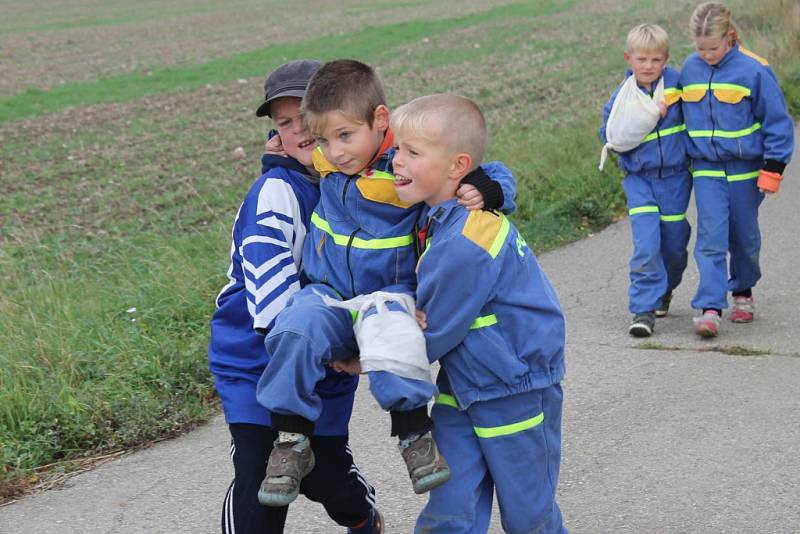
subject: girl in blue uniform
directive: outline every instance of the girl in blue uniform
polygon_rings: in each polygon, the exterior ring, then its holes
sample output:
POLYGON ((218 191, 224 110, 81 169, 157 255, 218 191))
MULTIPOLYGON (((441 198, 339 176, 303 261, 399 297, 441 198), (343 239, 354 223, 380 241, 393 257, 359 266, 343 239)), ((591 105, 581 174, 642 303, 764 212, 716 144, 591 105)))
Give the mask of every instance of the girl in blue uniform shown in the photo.
POLYGON ((693 176, 698 215, 698 228, 695 255, 700 276, 699 287, 691 305, 702 310, 702 315, 694 319, 694 332, 703 337, 716 337, 723 309, 728 307, 726 291, 732 292, 733 304, 730 320, 735 323, 752 322, 754 313, 752 289, 760 278, 759 256, 761 241, 758 223, 758 208, 765 194, 777 193, 785 166, 789 163, 793 149, 794 135, 793 125, 777 80, 767 61, 740 46, 729 9, 722 3, 707 2, 699 5, 691 16, 690 27, 696 50, 684 62, 681 78, 683 110, 689 141, 688 151, 694 162, 693 176), (730 256, 729 268, 726 262, 728 252, 730 256))

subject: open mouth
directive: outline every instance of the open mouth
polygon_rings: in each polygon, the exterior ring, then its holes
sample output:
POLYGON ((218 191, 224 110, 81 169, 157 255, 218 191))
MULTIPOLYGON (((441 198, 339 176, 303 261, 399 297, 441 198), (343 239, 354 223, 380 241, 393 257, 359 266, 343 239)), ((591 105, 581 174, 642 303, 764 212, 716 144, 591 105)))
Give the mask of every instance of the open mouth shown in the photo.
POLYGON ((397 187, 401 187, 409 184, 412 183, 412 179, 405 177, 401 175, 395 175, 394 184, 397 187))
POLYGON ((315 145, 315 141, 314 139, 311 139, 304 141, 297 146, 302 150, 304 150, 311 146, 315 145))

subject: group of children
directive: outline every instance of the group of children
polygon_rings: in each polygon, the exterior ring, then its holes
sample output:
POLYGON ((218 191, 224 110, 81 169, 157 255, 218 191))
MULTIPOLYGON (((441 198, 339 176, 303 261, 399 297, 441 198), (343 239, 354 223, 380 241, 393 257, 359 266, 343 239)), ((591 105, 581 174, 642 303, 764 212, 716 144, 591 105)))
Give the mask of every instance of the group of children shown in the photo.
MULTIPOLYGON (((717 337, 723 310, 728 307, 727 292, 732 293, 732 310, 728 318, 734 323, 752 323, 755 310, 752 290, 760 278, 759 256, 761 241, 757 212, 764 195, 778 192, 783 172, 793 153, 794 129, 780 87, 767 61, 741 46, 729 9, 722 3, 707 2, 699 5, 690 18, 690 30, 697 50, 684 61, 681 72, 666 66, 670 54, 667 32, 653 24, 638 25, 629 33, 624 56, 630 67, 625 76, 634 76, 640 90, 652 97, 656 86, 663 78, 664 96, 661 119, 637 148, 619 154, 619 164, 625 173, 623 184, 627 200, 634 246, 630 266, 629 309, 634 316, 627 332, 636 337, 648 337, 654 332, 656 317, 667 316, 674 289, 679 285, 686 265, 690 228, 685 216, 692 187, 695 193, 698 227, 694 254, 700 276, 698 288, 691 304, 702 313, 693 319, 695 334, 705 338, 717 337)), ((605 106, 600 136, 606 142, 606 127, 619 87, 605 106)))
MULTIPOLYGON (((360 367, 354 313, 330 303, 378 293, 413 296, 428 362, 441 364, 435 384, 384 368, 369 369, 370 391, 389 417, 415 493, 431 492, 414 531, 430 533, 486 533, 496 493, 505 532, 566 533, 555 496, 560 464, 565 322, 556 294, 522 236, 504 215, 514 210, 514 179, 500 162, 482 163, 487 142, 486 120, 475 102, 452 93, 419 97, 390 113, 381 81, 373 68, 354 60, 298 60, 279 66, 265 81, 265 100, 255 114, 272 118, 275 128, 262 159, 262 172, 245 197, 233 225, 229 282, 220 292, 211 325, 210 366, 230 430, 235 475, 223 501, 222 532, 283 533, 288 506, 300 493, 324 506, 329 516, 352 533, 383 533, 385 520, 375 506, 375 492, 355 465, 347 438, 360 367)), ((651 336, 657 316, 665 316, 686 265, 689 233, 686 211, 693 184, 698 208, 697 260, 701 283, 692 304, 704 312, 694 321, 697 334, 716 337, 727 290, 734 292, 733 322, 753 321, 752 289, 759 277, 757 209, 764 192, 776 192, 793 147, 793 127, 773 73, 765 61, 741 47, 726 6, 708 2, 699 6, 690 20, 697 51, 684 62, 682 74, 666 65, 670 52, 666 33, 656 25, 639 25, 630 32, 624 56, 640 89, 651 96, 661 79, 665 88, 660 121, 635 149, 620 154, 634 243, 630 285, 631 335, 651 336), (729 281, 725 254, 731 253, 729 281)), ((400 297, 388 309, 402 309, 400 297)), ((605 108, 606 120, 617 93, 605 108)))

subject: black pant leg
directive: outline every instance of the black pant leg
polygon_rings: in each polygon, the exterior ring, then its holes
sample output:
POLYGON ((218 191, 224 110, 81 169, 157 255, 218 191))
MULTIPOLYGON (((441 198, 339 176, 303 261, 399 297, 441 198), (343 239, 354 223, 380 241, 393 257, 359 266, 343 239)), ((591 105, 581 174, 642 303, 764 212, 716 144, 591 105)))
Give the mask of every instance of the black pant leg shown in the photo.
POLYGON ((266 427, 252 424, 239 423, 229 425, 232 441, 231 454, 235 470, 234 479, 227 491, 224 502, 221 521, 221 534, 283 534, 288 507, 265 507, 258 502, 257 493, 266 471, 266 463, 273 446, 277 433, 266 427))
POLYGON ((348 442, 348 436, 315 436, 310 439, 316 462, 315 468, 303 479, 300 490, 308 499, 322 504, 331 518, 340 525, 349 527, 358 524, 368 517, 375 503, 375 490, 366 480, 355 464, 348 442))

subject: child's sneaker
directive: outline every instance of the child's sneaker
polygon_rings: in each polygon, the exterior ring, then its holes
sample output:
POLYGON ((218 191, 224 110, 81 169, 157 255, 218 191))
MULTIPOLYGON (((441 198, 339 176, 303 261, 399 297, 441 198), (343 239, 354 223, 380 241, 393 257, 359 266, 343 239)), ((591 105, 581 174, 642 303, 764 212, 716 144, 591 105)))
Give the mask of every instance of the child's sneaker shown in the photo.
POLYGON ((663 295, 661 299, 661 303, 655 311, 655 317, 663 317, 667 316, 670 305, 672 298, 672 291, 669 291, 663 295))
POLYGON ((629 334, 635 337, 647 337, 651 336, 654 330, 655 322, 655 314, 652 312, 636 313, 628 330, 629 334))
POLYGON ((753 321, 755 308, 753 298, 744 296, 735 296, 733 299, 733 309, 730 315, 730 321, 736 323, 749 323, 753 321))
POLYGON ((706 310, 701 316, 693 318, 694 326, 694 332, 698 335, 704 338, 718 337, 718 328, 721 320, 719 313, 715 310, 706 310))
POLYGON ((383 534, 384 530, 383 523, 383 519, 381 513, 374 507, 371 512, 370 517, 357 527, 349 527, 346 534, 383 534))
POLYGON ((262 505, 275 507, 286 506, 296 499, 298 495, 301 481, 314 467, 316 461, 307 436, 303 436, 293 441, 284 441, 276 440, 267 463, 266 476, 259 488, 257 498, 262 505))
POLYGON ((430 432, 419 435, 415 435, 408 439, 401 440, 398 447, 406 464, 412 483, 413 489, 416 494, 422 494, 448 481, 452 475, 445 459, 440 454, 430 432))

